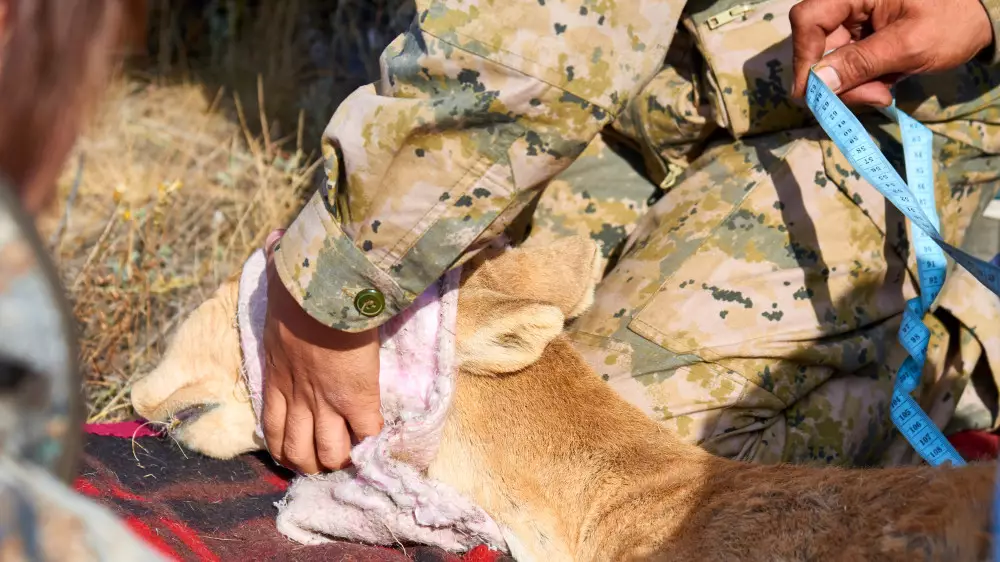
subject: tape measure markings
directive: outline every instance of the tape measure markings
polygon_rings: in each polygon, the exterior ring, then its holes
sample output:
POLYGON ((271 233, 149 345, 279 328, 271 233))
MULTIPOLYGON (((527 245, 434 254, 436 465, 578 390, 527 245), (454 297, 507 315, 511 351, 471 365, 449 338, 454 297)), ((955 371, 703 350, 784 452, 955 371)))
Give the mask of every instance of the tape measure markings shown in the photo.
POLYGON ((919 385, 930 339, 930 331, 922 320, 940 292, 947 273, 946 253, 994 293, 1000 295, 1000 267, 984 262, 945 242, 940 233, 940 221, 936 208, 933 171, 933 133, 922 124, 894 106, 886 112, 899 124, 903 143, 907 182, 903 180, 878 147, 857 118, 837 96, 811 71, 808 80, 806 102, 821 126, 859 174, 881 193, 909 219, 920 285, 920 295, 906 302, 898 337, 909 355, 897 371, 889 414, 897 428, 924 459, 933 466, 950 461, 954 466, 966 463, 933 422, 910 395, 919 385))

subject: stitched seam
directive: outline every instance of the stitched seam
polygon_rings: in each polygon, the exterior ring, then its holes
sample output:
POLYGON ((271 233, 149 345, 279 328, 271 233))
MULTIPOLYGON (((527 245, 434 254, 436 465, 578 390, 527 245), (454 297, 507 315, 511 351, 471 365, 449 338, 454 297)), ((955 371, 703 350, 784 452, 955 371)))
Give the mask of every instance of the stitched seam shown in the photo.
MULTIPOLYGON (((428 227, 424 232, 417 236, 407 248, 405 252, 401 254, 399 259, 393 262, 391 267, 403 262, 411 250, 420 242, 430 229, 428 227)), ((477 238, 484 232, 488 230, 504 213, 499 212, 495 218, 484 226, 477 238)), ((476 186, 481 185, 477 182, 472 182, 466 190, 460 193, 463 195, 469 194, 476 186)), ((512 189, 509 195, 509 200, 507 204, 504 208, 505 210, 510 204, 517 193, 517 189, 512 189)), ((498 164, 492 161, 480 177, 480 179, 485 179, 488 171, 493 166, 498 164)), ((490 187, 498 185, 496 181, 489 179, 488 184, 490 187)), ((442 204, 441 207, 445 210, 448 208, 442 204)), ((465 250, 462 250, 458 254, 459 257, 465 250)), ((442 210, 441 214, 445 213, 442 210)))
MULTIPOLYGON (((379 260, 378 267, 382 268, 392 255, 405 246, 405 251, 401 251, 399 259, 392 260, 386 268, 388 269, 403 261, 404 257, 426 234, 430 226, 442 215, 446 212, 448 206, 445 201, 439 201, 430 208, 395 244, 385 252, 384 256, 379 260), (430 219, 428 227, 421 229, 420 225, 428 221, 428 217, 436 216, 437 218, 430 219), (411 237, 414 233, 418 235, 411 237)), ((448 187, 449 191, 467 179, 484 161, 489 163, 480 175, 483 176, 495 162, 486 155, 482 156, 469 166, 457 180, 448 187)), ((468 189, 462 192, 463 196, 468 193, 468 189)))
MULTIPOLYGON (((564 87, 542 78, 528 74, 523 70, 515 68, 493 58, 476 53, 443 38, 420 26, 422 32, 444 43, 475 57, 487 60, 496 65, 518 73, 526 77, 578 97, 597 107, 601 108, 605 113, 610 115, 610 110, 604 106, 574 93, 564 87)), ((491 49, 497 51, 539 67, 551 73, 560 73, 561 71, 527 58, 518 54, 494 45, 488 45, 491 49)), ((481 42, 479 39, 459 32, 453 32, 458 36, 473 41, 481 42)))

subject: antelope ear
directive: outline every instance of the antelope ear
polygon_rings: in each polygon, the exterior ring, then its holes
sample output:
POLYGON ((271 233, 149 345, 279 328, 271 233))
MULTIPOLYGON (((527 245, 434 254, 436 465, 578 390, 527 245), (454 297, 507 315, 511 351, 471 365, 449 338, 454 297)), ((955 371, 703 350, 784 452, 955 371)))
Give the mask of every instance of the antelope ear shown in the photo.
POLYGON ((458 365, 467 372, 483 375, 512 373, 527 367, 539 359, 548 344, 562 332, 565 321, 564 313, 556 306, 514 298, 486 287, 462 288, 459 294, 459 310, 457 320, 456 354, 458 365))
POLYGON ((567 320, 579 316, 592 305, 595 287, 600 277, 599 247, 594 241, 584 237, 569 237, 547 245, 538 247, 523 247, 509 250, 483 262, 468 276, 463 285, 463 291, 478 287, 490 289, 517 299, 556 307, 567 320))
POLYGON ((529 366, 540 358, 547 345, 563 331, 565 321, 582 313, 593 303, 593 294, 600 272, 597 244, 587 238, 574 237, 541 247, 526 247, 514 249, 483 259, 467 276, 459 292, 456 351, 459 364, 465 371, 480 374, 501 374, 514 372, 529 366))

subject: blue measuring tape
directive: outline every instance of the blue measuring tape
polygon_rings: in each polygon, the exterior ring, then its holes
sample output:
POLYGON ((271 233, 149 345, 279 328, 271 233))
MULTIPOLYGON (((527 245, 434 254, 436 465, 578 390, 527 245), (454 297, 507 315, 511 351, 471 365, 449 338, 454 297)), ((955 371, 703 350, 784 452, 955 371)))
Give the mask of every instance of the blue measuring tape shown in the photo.
POLYGON ((891 419, 899 431, 928 463, 935 466, 947 462, 957 466, 966 463, 910 394, 919 384, 931 334, 922 319, 940 292, 947 272, 945 252, 994 293, 1000 295, 1000 267, 980 260, 945 242, 939 232, 940 228, 934 193, 932 131, 893 105, 886 111, 899 124, 903 143, 907 182, 903 181, 856 117, 847 107, 811 70, 807 84, 807 104, 824 130, 858 173, 881 193, 910 220, 921 294, 907 302, 898 338, 909 354, 897 373, 891 404, 891 419))

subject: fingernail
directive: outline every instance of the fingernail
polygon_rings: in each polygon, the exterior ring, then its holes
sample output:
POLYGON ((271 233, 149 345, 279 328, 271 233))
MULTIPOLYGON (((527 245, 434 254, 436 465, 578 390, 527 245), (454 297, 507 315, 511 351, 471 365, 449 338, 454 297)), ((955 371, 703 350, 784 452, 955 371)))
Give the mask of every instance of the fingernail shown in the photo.
POLYGON ((829 87, 832 92, 837 93, 841 86, 841 81, 838 73, 832 66, 824 66, 815 70, 815 74, 819 78, 829 87))

